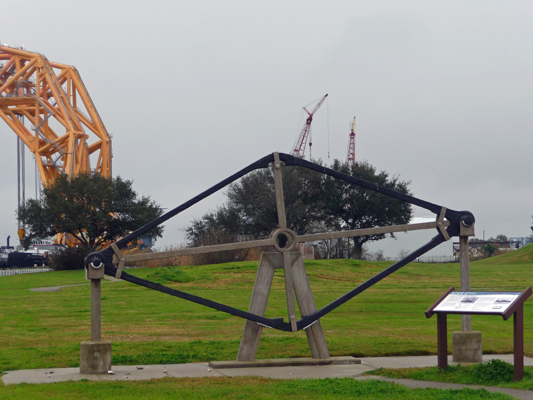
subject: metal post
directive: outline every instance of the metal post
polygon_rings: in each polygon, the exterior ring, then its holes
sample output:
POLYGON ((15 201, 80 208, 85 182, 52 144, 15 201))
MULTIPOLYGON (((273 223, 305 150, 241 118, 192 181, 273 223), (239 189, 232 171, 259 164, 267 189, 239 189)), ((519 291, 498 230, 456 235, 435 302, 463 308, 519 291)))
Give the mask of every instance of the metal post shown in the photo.
POLYGON ((515 311, 513 320, 514 336, 514 377, 515 381, 519 381, 523 379, 524 375, 524 334, 523 311, 523 305, 519 305, 521 306, 515 311))
MULTIPOLYGON (((20 154, 21 140, 18 136, 17 139, 17 174, 18 194, 18 206, 20 209, 21 203, 21 171, 20 154)), ((20 219, 18 219, 18 229, 20 229, 21 228, 20 219)))
POLYGON ((443 369, 447 368, 448 364, 447 343, 447 314, 443 313, 439 313, 437 316, 437 327, 438 361, 438 368, 443 369))
POLYGON ((91 279, 91 342, 101 342, 101 279, 91 279))
MULTIPOLYGON (((461 291, 466 292, 470 291, 470 285, 469 262, 469 253, 468 236, 460 236, 460 261, 461 291)), ((472 330, 471 325, 471 315, 462 315, 462 332, 469 332, 472 330)))
POLYGON ((21 140, 21 161, 22 181, 22 204, 25 204, 25 146, 23 142, 21 140))

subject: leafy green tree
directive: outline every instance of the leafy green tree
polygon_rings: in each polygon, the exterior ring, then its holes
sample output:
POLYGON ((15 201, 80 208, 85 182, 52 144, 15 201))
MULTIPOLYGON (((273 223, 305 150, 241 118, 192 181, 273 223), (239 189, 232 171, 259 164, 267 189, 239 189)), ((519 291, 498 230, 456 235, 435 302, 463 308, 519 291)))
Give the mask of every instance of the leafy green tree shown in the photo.
POLYGON ((484 245, 483 250, 483 251, 487 257, 492 257, 498 249, 497 245, 496 245, 492 243, 488 243, 484 245))
MULTIPOLYGON (((350 230, 409 223, 412 212, 409 204, 388 197, 304 168, 296 167, 282 167, 283 184, 287 226, 298 234, 312 233, 331 230, 350 230)), ((228 201, 225 206, 194 221, 186 230, 190 247, 200 244, 199 238, 212 238, 206 244, 217 244, 212 232, 217 231, 227 239, 233 241, 266 236, 278 227, 278 221, 275 198, 274 179, 270 170, 264 169, 249 174, 230 186, 227 192, 228 201)), ((377 172, 373 166, 365 162, 350 166, 335 159, 332 168, 336 170, 398 191, 409 195, 408 183, 383 171, 377 172)), ((346 246, 346 252, 357 258, 361 258, 363 245, 367 242, 386 238, 386 234, 351 238, 354 246, 346 246)), ((332 246, 339 246, 342 241, 335 243, 325 243, 328 255, 332 254, 332 246)), ((345 253, 343 249, 338 248, 337 255, 345 253)))
POLYGON ((488 241, 504 242, 508 242, 509 240, 509 239, 506 235, 500 234, 494 238, 490 237, 488 241))
MULTIPOLYGON (((322 195, 325 202, 325 208, 323 212, 325 224, 331 229, 352 230, 402 224, 408 224, 412 215, 412 208, 410 204, 366 189, 331 177, 325 176, 323 184, 322 195)), ((335 170, 397 191, 404 194, 411 194, 408 188, 410 182, 400 180, 398 176, 391 176, 385 171, 377 171, 375 167, 366 162, 358 162, 352 165, 335 160, 331 168, 335 170)), ((355 258, 361 258, 363 245, 368 242, 384 239, 388 236, 395 237, 391 234, 384 234, 353 237, 354 251, 355 258)))
MULTIPOLYGON (((185 229, 189 247, 197 247, 237 242, 245 239, 241 232, 241 222, 234 209, 223 206, 214 211, 210 211, 200 218, 193 220, 191 224, 185 229)), ((245 249, 243 250, 234 250, 219 252, 201 254, 192 256, 194 263, 198 265, 212 264, 244 260, 250 251, 245 249)))
MULTIPOLYGON (((162 211, 157 203, 145 196, 139 198, 132 188, 132 182, 119 178, 107 178, 97 174, 81 174, 71 178, 65 175, 60 177, 50 185, 44 189, 41 199, 30 199, 17 210, 18 219, 26 226, 26 241, 48 238, 57 234, 66 233, 76 238, 86 250, 87 254, 110 242, 129 233, 151 221, 161 215, 162 211)), ((158 227, 149 234, 154 238, 160 237, 163 227, 158 227)))
MULTIPOLYGON (((265 169, 252 172, 230 186, 227 193, 228 201, 228 209, 234 209, 241 221, 243 233, 253 237, 266 236, 278 226, 278 221, 274 185, 274 178, 270 169, 265 169)), ((282 176, 286 218, 288 228, 294 230, 298 235, 309 231, 323 220, 322 211, 321 189, 322 175, 314 171, 299 167, 282 167, 282 176)))

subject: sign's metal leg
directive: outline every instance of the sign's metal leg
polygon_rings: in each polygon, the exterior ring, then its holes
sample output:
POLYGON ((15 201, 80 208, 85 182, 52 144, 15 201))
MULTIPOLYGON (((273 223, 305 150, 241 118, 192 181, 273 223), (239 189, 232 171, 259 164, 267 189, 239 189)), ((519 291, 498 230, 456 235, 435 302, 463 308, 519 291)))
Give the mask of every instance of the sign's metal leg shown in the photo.
POLYGON ((523 379, 524 375, 524 333, 523 310, 523 304, 515 311, 513 319, 514 331, 514 377, 515 381, 519 381, 523 379))
POLYGON ((448 358, 447 330, 447 314, 443 314, 439 313, 437 316, 437 327, 438 361, 438 368, 443 369, 447 368, 448 364, 448 358))

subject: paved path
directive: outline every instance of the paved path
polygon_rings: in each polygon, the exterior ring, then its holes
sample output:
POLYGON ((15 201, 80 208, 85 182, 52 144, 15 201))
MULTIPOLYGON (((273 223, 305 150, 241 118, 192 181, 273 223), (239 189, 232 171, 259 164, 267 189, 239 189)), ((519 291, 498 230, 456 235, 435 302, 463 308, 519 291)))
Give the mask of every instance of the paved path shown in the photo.
MULTIPOLYGON (((33 288, 29 289, 30 291, 43 292, 57 292, 61 290, 62 288, 71 287, 77 286, 90 285, 90 282, 85 283, 68 285, 57 286, 47 287, 33 288)), ((117 279, 113 277, 107 276, 105 276, 105 279, 111 282, 122 281, 121 279, 117 279)))
MULTIPOLYGON (((59 368, 28 370, 11 371, 2 376, 4 384, 59 382, 71 380, 75 381, 83 379, 98 381, 139 380, 160 379, 166 377, 211 377, 258 376, 279 379, 307 379, 351 377, 360 380, 378 379, 403 385, 410 388, 425 388, 429 387, 441 389, 483 388, 489 391, 505 393, 519 399, 533 399, 533 391, 480 386, 467 385, 385 378, 376 376, 361 376, 364 372, 379 368, 401 368, 437 366, 437 356, 411 356, 409 357, 383 357, 361 358, 361 364, 289 366, 278 366, 239 368, 235 367, 227 368, 215 368, 206 363, 159 365, 113 366, 112 374, 90 375, 83 375, 79 373, 79 368, 59 368)), ((496 358, 513 363, 513 354, 507 355, 483 355, 484 362, 496 358)), ((525 366, 533 366, 533 358, 524 357, 525 366)), ((449 364, 454 365, 450 355, 449 364)))

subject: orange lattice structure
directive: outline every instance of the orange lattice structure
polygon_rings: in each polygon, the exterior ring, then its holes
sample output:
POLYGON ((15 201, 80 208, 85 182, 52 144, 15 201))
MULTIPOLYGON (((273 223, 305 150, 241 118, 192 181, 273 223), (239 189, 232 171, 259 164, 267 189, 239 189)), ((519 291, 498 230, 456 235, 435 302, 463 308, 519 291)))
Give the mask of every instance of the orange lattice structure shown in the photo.
POLYGON ((0 45, 0 116, 21 139, 34 155, 43 185, 53 182, 59 174, 75 175, 81 173, 97 173, 107 177, 111 176, 111 139, 103 124, 76 68, 70 66, 48 61, 46 57, 41 54, 0 45), (23 116, 34 126, 29 130, 21 120, 23 116))

